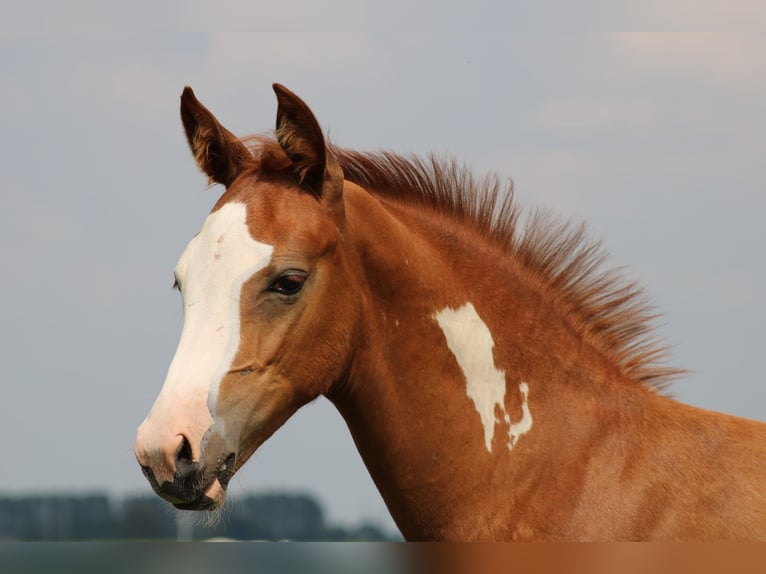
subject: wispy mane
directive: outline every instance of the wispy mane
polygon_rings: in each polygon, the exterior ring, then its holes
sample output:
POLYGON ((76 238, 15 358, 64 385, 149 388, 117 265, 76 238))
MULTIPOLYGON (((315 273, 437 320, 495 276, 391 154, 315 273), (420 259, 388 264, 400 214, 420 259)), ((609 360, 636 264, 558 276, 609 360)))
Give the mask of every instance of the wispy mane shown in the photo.
MULTIPOLYGON (((343 169, 345 178, 376 195, 402 202, 426 206, 471 227, 520 262, 546 285, 553 301, 585 339, 612 359, 625 376, 660 391, 683 371, 663 365, 667 349, 657 340, 654 325, 657 314, 637 284, 626 280, 618 270, 605 268, 607 254, 600 244, 589 239, 584 225, 560 221, 545 210, 534 210, 520 223, 523 211, 514 199, 512 182, 492 174, 480 177, 454 160, 435 157, 403 156, 386 151, 370 153, 342 149, 332 146, 331 150, 343 169)), ((249 140, 258 169, 283 171, 286 166, 284 155, 274 140, 259 137, 249 140)))

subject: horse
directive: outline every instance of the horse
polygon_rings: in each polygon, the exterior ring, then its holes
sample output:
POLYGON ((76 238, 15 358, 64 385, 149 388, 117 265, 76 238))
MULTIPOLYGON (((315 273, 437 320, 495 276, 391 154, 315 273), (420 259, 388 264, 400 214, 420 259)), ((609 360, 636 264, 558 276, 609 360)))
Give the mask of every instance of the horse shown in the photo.
POLYGON ((603 246, 589 238, 582 224, 563 223, 546 212, 520 209, 510 183, 495 175, 479 176, 452 158, 344 150, 329 142, 306 102, 277 83, 276 132, 239 138, 223 126, 187 86, 181 95, 181 118, 192 154, 203 174, 225 189, 173 270, 185 311, 180 341, 160 393, 137 432, 135 456, 154 492, 180 509, 213 510, 222 507, 230 479, 265 441, 303 405, 324 395, 344 419, 363 460, 404 539, 413 541, 656 540, 766 540, 766 424, 689 406, 670 398, 665 389, 682 372, 666 365, 666 350, 655 333, 656 314, 640 287, 606 266, 603 246))

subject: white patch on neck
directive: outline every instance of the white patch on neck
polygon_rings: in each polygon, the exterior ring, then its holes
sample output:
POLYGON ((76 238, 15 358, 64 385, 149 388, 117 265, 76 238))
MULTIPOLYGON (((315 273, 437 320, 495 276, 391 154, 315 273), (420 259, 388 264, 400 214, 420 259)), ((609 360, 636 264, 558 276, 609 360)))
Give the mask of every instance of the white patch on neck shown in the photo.
POLYGON ((532 426, 532 418, 528 403, 529 388, 526 382, 520 383, 519 390, 522 396, 522 419, 512 424, 505 408, 505 396, 506 386, 505 373, 495 367, 493 353, 494 343, 491 333, 476 311, 471 302, 456 310, 449 307, 433 315, 445 335, 448 347, 455 357, 466 379, 467 395, 471 398, 480 417, 484 430, 485 446, 491 454, 495 427, 500 422, 495 415, 495 410, 498 405, 503 415, 503 420, 508 427, 508 450, 512 449, 521 436, 529 432, 532 426))
POLYGON ((247 212, 245 204, 236 202, 226 204, 207 218, 199 234, 190 241, 176 268, 176 275, 181 288, 184 307, 184 324, 176 354, 171 364, 162 390, 152 410, 165 417, 179 416, 189 420, 196 433, 204 433, 211 425, 215 416, 220 383, 230 368, 240 343, 240 298, 243 284, 255 274, 269 264, 273 250, 272 246, 258 242, 251 237, 246 220, 247 212))

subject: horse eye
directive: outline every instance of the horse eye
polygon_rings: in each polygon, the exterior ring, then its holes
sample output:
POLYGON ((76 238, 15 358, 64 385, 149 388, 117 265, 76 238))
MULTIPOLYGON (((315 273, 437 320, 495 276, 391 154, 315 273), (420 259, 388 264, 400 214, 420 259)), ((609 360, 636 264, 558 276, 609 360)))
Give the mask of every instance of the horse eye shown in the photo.
POLYGON ((296 295, 303 287, 307 277, 305 272, 294 270, 290 270, 281 275, 270 285, 269 290, 283 295, 296 295))

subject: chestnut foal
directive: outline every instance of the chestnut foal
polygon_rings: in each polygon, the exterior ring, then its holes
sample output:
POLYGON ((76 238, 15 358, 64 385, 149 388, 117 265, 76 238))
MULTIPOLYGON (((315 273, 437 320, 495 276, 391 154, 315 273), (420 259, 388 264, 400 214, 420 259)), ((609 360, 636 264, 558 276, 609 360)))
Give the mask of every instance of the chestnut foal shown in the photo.
POLYGON ((492 177, 479 179, 450 161, 344 151, 328 144, 310 108, 286 88, 274 85, 278 101, 276 136, 241 140, 225 129, 186 87, 181 98, 182 121, 198 167, 226 189, 175 266, 176 284, 183 298, 184 322, 180 342, 160 395, 139 430, 135 448, 139 463, 156 492, 181 509, 213 509, 223 504, 229 479, 265 440, 299 408, 322 394, 332 401, 346 421, 360 453, 401 532, 409 540, 679 540, 766 539, 766 424, 682 405, 657 391, 678 373, 657 363, 663 353, 651 337, 651 311, 635 286, 602 269, 603 251, 585 239, 582 228, 559 224, 545 215, 531 215, 522 227, 510 188, 492 177))

